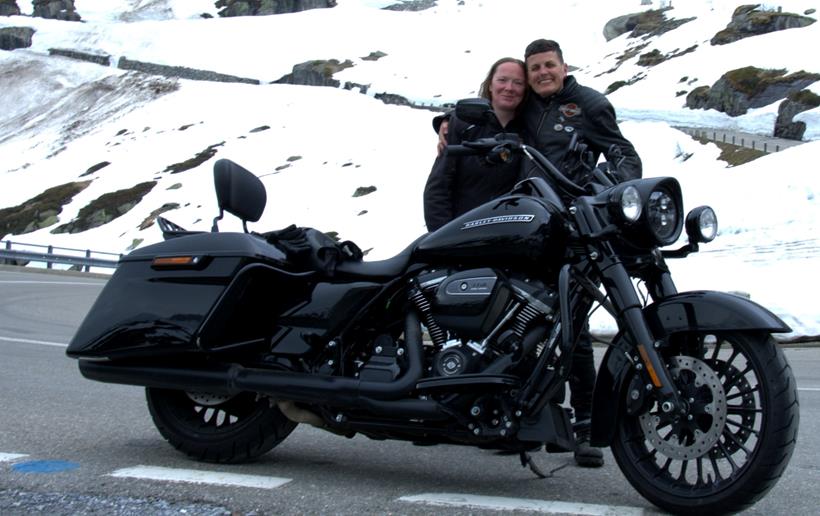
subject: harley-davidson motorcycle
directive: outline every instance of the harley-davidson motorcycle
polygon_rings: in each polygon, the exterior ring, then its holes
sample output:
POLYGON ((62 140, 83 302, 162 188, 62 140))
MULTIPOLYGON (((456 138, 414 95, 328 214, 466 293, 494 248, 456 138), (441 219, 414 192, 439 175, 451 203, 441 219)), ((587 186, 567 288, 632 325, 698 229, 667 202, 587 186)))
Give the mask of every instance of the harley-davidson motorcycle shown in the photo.
MULTIPOLYGON (((464 214, 438 230, 420 237, 394 258, 365 262, 355 244, 334 242, 317 230, 293 227, 264 234, 248 232, 247 223, 259 221, 267 201, 259 178, 227 159, 214 164, 215 187, 220 211, 211 232, 189 232, 164 219, 159 221, 166 240, 125 255, 70 343, 67 354, 78 360, 81 375, 96 381, 145 386, 148 407, 159 432, 177 449, 200 461, 242 462, 270 451, 303 422, 340 435, 411 441, 421 445, 456 444, 514 453, 537 473, 533 452, 568 452, 576 447, 570 410, 564 406, 564 393, 575 346, 593 308, 603 307, 620 329, 606 350, 594 388, 591 445, 610 448, 620 469, 637 491, 657 506, 676 513, 732 513, 754 504, 773 487, 787 466, 795 446, 799 419, 797 389, 791 369, 772 334, 791 330, 780 318, 744 297, 713 291, 678 292, 665 260, 684 257, 717 235, 717 219, 711 207, 697 207, 684 217, 681 188, 675 178, 663 177, 617 182, 606 166, 597 167, 583 186, 568 179, 539 152, 508 133, 449 147, 448 152, 504 160, 517 153, 540 169, 544 177, 525 179, 511 193, 464 214), (244 232, 219 233, 217 224, 226 211, 242 219, 244 232), (677 249, 661 250, 676 243, 684 229, 689 241, 677 249)), ((486 101, 471 99, 457 103, 457 117, 480 124, 493 114, 486 101)))

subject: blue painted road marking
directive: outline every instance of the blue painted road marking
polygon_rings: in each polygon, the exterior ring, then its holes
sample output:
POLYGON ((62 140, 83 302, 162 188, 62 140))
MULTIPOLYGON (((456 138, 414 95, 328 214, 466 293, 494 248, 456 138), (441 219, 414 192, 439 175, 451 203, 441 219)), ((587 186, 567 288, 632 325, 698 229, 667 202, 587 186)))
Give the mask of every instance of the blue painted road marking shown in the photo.
POLYGON ((72 470, 78 468, 79 464, 74 462, 55 460, 38 460, 34 461, 30 461, 14 464, 11 468, 12 470, 23 473, 54 473, 72 470))

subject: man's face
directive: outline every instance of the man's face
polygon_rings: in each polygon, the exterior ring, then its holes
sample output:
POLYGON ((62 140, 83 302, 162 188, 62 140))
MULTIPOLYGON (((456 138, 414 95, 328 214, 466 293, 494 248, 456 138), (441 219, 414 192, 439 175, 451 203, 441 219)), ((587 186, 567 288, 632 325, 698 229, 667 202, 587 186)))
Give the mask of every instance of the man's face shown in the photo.
POLYGON ((564 80, 567 75, 568 71, 567 65, 561 60, 555 50, 531 55, 526 60, 528 83, 535 93, 543 97, 548 97, 558 92, 563 88, 564 80))

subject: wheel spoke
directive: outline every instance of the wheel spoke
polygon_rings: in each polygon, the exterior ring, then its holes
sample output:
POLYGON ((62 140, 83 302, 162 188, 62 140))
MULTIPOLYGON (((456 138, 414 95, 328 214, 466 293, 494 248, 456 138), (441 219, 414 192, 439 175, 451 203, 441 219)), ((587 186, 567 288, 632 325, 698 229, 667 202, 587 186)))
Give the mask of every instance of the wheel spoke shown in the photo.
POLYGON ((699 457, 696 462, 697 470, 697 478, 696 485, 704 485, 705 481, 703 475, 703 457, 699 457))
POLYGON ((749 364, 744 370, 739 372, 735 374, 733 378, 724 384, 724 389, 726 392, 730 391, 733 386, 738 382, 744 378, 746 374, 753 370, 749 364))
POLYGON ((759 432, 753 428, 742 424, 730 419, 726 419, 726 425, 731 424, 741 430, 744 430, 749 432, 757 436, 759 435, 759 432))
POLYGON ((684 460, 681 464, 680 474, 679 475, 678 480, 683 481, 685 481, 686 476, 686 472, 689 461, 684 460))
POLYGON ((714 348, 712 355, 712 360, 716 360, 723 343, 723 341, 717 341, 714 348))
POLYGON ((711 465, 715 476, 715 482, 719 481, 724 479, 723 478, 721 474, 720 475, 719 467, 716 460, 714 456, 710 456, 711 465))
POLYGON ((745 443, 740 441, 733 433, 725 429, 722 434, 727 440, 731 440, 734 444, 736 446, 741 449, 745 452, 747 457, 751 456, 752 451, 748 449, 745 445, 745 443))
POLYGON ((758 385, 754 387, 746 390, 739 391, 733 394, 726 397, 727 402, 736 398, 743 396, 754 394, 760 390, 760 386, 758 385))
POLYGON ((732 468, 733 475, 739 468, 733 459, 731 455, 723 443, 719 441, 718 446, 732 468))
POLYGON ((727 413, 736 414, 747 414, 762 413, 763 411, 762 409, 753 407, 733 406, 729 405, 731 406, 727 406, 727 413))

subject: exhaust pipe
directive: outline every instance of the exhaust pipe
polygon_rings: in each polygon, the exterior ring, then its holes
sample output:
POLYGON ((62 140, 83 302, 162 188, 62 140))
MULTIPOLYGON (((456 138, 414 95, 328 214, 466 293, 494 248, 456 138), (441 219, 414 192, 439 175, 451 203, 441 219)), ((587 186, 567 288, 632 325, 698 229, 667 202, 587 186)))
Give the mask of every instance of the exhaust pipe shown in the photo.
MULTIPOLYGON (((408 368, 402 376, 391 382, 375 382, 343 377, 323 376, 283 371, 274 371, 233 365, 227 368, 206 370, 171 367, 122 365, 116 363, 80 360, 79 367, 83 377, 102 382, 191 391, 201 391, 233 394, 244 391, 256 392, 270 396, 274 399, 334 406, 367 407, 389 411, 394 404, 385 402, 401 400, 414 388, 422 373, 423 367, 422 337, 418 317, 412 312, 407 315, 405 322, 405 337, 407 348, 408 368)), ((421 408, 418 404, 395 403, 395 408, 405 405, 412 413, 441 414, 437 403, 431 402, 434 406, 421 408)))

